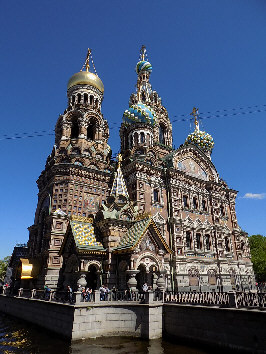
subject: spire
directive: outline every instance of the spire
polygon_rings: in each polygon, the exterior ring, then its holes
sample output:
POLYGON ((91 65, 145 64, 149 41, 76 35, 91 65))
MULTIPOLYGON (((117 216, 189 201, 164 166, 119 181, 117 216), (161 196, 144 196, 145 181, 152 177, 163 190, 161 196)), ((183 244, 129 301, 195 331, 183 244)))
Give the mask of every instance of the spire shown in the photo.
POLYGON ((117 158, 118 160, 118 164, 114 179, 113 184, 110 195, 116 197, 121 196, 121 195, 129 199, 129 197, 126 185, 122 172, 121 168, 122 156, 120 153, 117 158))

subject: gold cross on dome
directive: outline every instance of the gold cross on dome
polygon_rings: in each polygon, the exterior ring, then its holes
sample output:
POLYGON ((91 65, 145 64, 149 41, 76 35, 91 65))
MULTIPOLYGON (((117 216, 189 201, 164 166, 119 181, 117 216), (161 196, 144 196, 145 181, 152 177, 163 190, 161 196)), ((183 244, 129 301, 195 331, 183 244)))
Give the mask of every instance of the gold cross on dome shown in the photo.
POLYGON ((88 50, 87 55, 85 63, 86 69, 86 71, 89 71, 90 68, 89 61, 91 53, 91 49, 89 47, 88 50))

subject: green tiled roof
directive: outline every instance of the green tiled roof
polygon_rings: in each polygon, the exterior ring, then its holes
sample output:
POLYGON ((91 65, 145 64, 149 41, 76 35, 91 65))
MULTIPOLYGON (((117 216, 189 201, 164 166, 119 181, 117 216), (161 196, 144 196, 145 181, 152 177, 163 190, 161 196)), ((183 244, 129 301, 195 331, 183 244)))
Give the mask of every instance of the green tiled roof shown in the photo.
POLYGON ((119 244, 114 250, 121 250, 125 249, 132 248, 136 245, 143 234, 149 225, 151 221, 152 217, 149 217, 135 222, 133 226, 129 229, 125 235, 121 240, 119 244))
POLYGON ((94 228, 92 224, 88 222, 77 221, 71 220, 70 223, 73 235, 76 245, 76 246, 79 250, 98 251, 106 251, 103 247, 102 243, 98 242, 95 237, 94 228))

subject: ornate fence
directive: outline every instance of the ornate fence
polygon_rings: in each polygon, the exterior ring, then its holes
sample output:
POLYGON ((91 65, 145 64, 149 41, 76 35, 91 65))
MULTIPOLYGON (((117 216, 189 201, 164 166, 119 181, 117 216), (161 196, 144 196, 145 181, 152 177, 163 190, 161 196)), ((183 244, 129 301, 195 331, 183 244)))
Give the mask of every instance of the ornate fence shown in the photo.
POLYGON ((200 305, 211 306, 229 306, 229 300, 230 302, 229 293, 204 292, 198 293, 200 292, 182 292, 176 293, 170 292, 166 292, 164 295, 164 302, 169 303, 167 302, 172 302, 180 304, 200 305))
POLYGON ((250 307, 250 308, 254 307, 254 308, 258 307, 262 309, 265 309, 266 307, 266 293, 254 293, 248 292, 250 293, 241 292, 237 292, 235 293, 236 307, 239 308, 243 308, 250 307))
POLYGON ((25 298, 64 303, 77 304, 84 302, 90 302, 97 303, 101 301, 112 302, 125 302, 130 301, 140 303, 149 303, 153 302, 195 305, 210 306, 236 308, 256 308, 262 310, 266 309, 266 293, 258 292, 180 292, 176 293, 172 292, 163 292, 159 291, 143 293, 136 291, 131 291, 127 290, 123 291, 114 290, 107 292, 104 294, 99 291, 95 291, 87 297, 84 297, 81 292, 52 291, 36 290, 19 289, 16 294, 11 293, 9 289, 3 288, 3 295, 22 297, 25 298))

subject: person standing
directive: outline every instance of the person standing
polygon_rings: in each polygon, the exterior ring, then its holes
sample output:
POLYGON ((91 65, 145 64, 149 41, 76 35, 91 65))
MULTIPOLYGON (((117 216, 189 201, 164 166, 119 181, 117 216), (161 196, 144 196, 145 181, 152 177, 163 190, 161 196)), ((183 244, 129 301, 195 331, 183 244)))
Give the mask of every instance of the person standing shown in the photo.
POLYGON ((69 284, 67 287, 68 297, 68 299, 70 303, 73 303, 73 291, 71 287, 70 286, 69 284))

